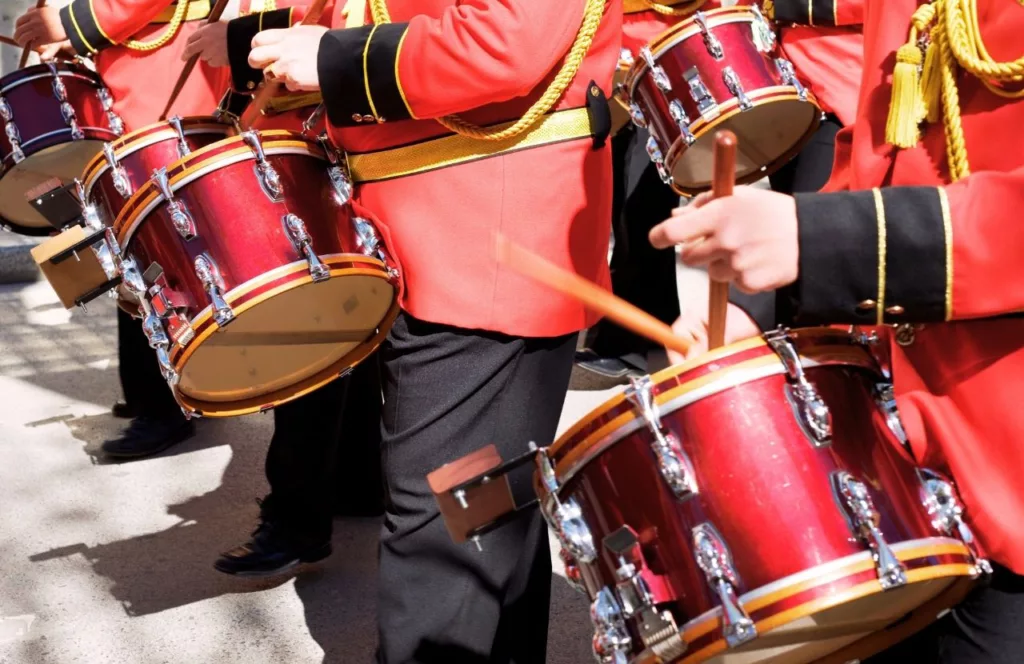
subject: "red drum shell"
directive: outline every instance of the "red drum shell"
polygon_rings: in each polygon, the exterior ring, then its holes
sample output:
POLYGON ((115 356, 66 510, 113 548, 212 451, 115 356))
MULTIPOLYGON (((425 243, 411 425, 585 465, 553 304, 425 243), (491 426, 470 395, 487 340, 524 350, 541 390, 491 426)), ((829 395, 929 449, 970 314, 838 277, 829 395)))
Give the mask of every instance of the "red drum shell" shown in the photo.
POLYGON ((830 329, 792 331, 808 376, 832 411, 833 439, 829 447, 814 447, 786 397, 785 369, 777 355, 760 339, 734 344, 687 364, 665 370, 652 377, 663 426, 676 435, 694 467, 699 495, 683 502, 676 498, 659 472, 649 431, 626 399, 617 396, 583 419, 549 448, 563 500, 576 499, 600 553, 596 562, 579 566, 591 597, 603 586, 615 587, 617 561, 600 547, 604 538, 625 524, 637 532, 656 604, 672 612, 689 647, 683 662, 704 662, 727 650, 719 622, 718 601, 694 560, 693 527, 711 522, 728 547, 740 582, 736 592, 758 629, 758 638, 734 654, 745 662, 765 661, 787 651, 786 663, 812 661, 883 628, 976 573, 969 548, 935 529, 923 504, 916 467, 901 451, 873 398, 872 388, 881 378, 873 358, 845 333, 830 329), (830 478, 835 471, 846 471, 867 485, 880 518, 879 528, 907 569, 909 585, 883 593, 867 549, 853 535, 830 478))
MULTIPOLYGON (((155 171, 162 167, 166 167, 181 159, 178 149, 179 136, 170 122, 165 121, 146 126, 123 136, 110 144, 118 164, 122 167, 130 188, 129 196, 123 196, 114 185, 113 172, 103 153, 96 155, 84 169, 83 182, 87 199, 95 205, 104 223, 111 226, 132 194, 149 181, 155 171)), ((208 116, 185 117, 180 120, 187 147, 193 151, 237 133, 233 125, 208 116)))
POLYGON ((25 192, 56 176, 65 185, 81 175, 85 166, 101 149, 104 142, 116 139, 120 135, 113 128, 100 96, 103 85, 99 75, 78 62, 59 61, 54 63, 66 91, 67 100, 73 110, 84 138, 73 140, 69 126, 65 121, 53 87, 54 78, 47 64, 34 65, 14 72, 0 79, 0 94, 11 111, 11 121, 17 128, 24 161, 15 163, 10 140, 0 117, 0 221, 16 232, 27 235, 48 235, 54 230, 47 220, 28 204, 24 196, 25 192))
POLYGON ((181 378, 175 393, 185 409, 207 416, 233 416, 263 410, 287 402, 333 379, 365 357, 379 344, 397 311, 398 279, 390 264, 363 254, 352 226, 351 207, 337 204, 326 171, 326 158, 318 143, 292 131, 277 130, 260 132, 267 159, 280 176, 284 192, 281 202, 273 202, 264 192, 255 173, 255 156, 239 136, 204 147, 167 168, 176 201, 184 202, 198 229, 197 238, 186 241, 176 230, 155 183, 146 183, 128 202, 113 226, 123 250, 138 261, 140 271, 157 262, 168 277, 169 287, 185 305, 184 317, 191 322, 194 338, 182 337, 180 330, 167 330, 175 340, 169 355, 181 378), (235 319, 221 329, 213 319, 209 297, 195 271, 194 260, 204 253, 219 269, 223 296, 235 313, 235 319), (306 262, 285 231, 283 217, 290 212, 304 221, 315 252, 331 270, 331 279, 313 284, 306 262), (295 337, 308 337, 310 342, 295 341, 295 337))
POLYGON ((775 64, 776 53, 767 54, 758 49, 752 36, 757 17, 749 7, 711 9, 703 13, 707 26, 723 47, 724 59, 716 60, 705 45, 699 26, 693 18, 687 19, 653 40, 649 46, 656 64, 663 68, 672 85, 672 92, 664 93, 657 87, 643 58, 636 56, 625 85, 630 100, 638 105, 673 177, 673 187, 682 194, 691 195, 710 189, 713 166, 713 142, 715 132, 720 129, 732 130, 738 138, 736 169, 737 183, 749 183, 771 174, 799 152, 819 126, 821 111, 810 89, 805 89, 806 99, 801 99, 793 86, 785 83, 775 64), (708 122, 702 118, 684 75, 694 68, 719 106, 720 116, 708 122), (668 106, 672 98, 679 101, 691 123, 689 128, 697 141, 688 146, 668 106), (723 73, 727 66, 734 71, 753 107, 741 112, 738 99, 724 82, 723 73))

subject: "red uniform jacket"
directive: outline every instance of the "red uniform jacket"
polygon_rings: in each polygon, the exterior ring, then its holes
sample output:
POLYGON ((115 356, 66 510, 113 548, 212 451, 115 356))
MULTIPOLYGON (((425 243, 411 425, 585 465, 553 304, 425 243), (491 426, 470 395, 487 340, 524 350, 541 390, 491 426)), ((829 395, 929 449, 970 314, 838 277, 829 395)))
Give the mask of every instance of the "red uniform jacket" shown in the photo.
MULTIPOLYGON (((373 212, 403 270, 406 287, 401 304, 412 316, 433 322, 522 336, 560 336, 589 326, 598 318, 573 299, 565 297, 497 262, 494 241, 497 232, 559 264, 603 285, 608 283, 607 253, 611 207, 610 144, 587 136, 514 150, 492 155, 493 143, 469 138, 480 158, 411 175, 371 179, 358 186, 355 200, 373 212)), ((331 139, 354 156, 450 135, 434 118, 455 113, 480 126, 519 119, 548 86, 578 33, 584 13, 585 0, 389 0, 388 5, 394 24, 331 30, 321 41, 318 59, 319 76, 331 126, 331 139)), ((621 44, 621 0, 609 0, 592 46, 555 110, 602 108, 606 118, 608 95, 621 44)), ((343 25, 340 5, 335 8, 334 26, 343 25)), ((442 163, 448 155, 443 149, 430 156, 442 163)))
MULTIPOLYGON (((148 42, 164 34, 169 28, 168 23, 151 23, 165 11, 172 10, 175 4, 169 0, 73 0, 70 4, 60 10, 61 21, 75 50, 82 55, 94 57, 98 72, 113 95, 115 107, 130 131, 157 121, 168 99, 183 65, 181 55, 188 38, 203 22, 199 20, 185 21, 170 41, 159 48, 146 51, 134 50, 122 44, 131 39, 148 42)), ((172 115, 207 115, 213 112, 228 84, 227 70, 212 68, 200 63, 193 72, 171 110, 172 115)))
MULTIPOLYGON (((979 80, 959 69, 957 78, 970 175, 950 185, 943 124, 927 125, 919 146, 901 151, 884 143, 895 50, 907 41, 910 18, 920 3, 915 0, 887 0, 868 4, 865 20, 865 74, 856 123, 841 134, 836 183, 851 191, 797 196, 800 248, 800 280, 786 292, 798 323, 922 324, 908 346, 893 345, 893 370, 898 403, 916 458, 925 465, 952 473, 983 547, 993 559, 1024 575, 1024 485, 1020 482, 1024 462, 1024 334, 1024 226, 1019 218, 1024 205, 1024 131, 1024 100, 1007 100, 988 91, 979 80)), ((980 32, 990 54, 997 62, 1020 58, 1024 11, 1015 2, 979 1, 980 32)))
POLYGON ((802 79, 812 91, 825 111, 836 115, 846 127, 854 122, 862 75, 864 42, 862 29, 865 0, 830 0, 809 2, 805 0, 774 0, 774 17, 778 23, 781 48, 802 79))

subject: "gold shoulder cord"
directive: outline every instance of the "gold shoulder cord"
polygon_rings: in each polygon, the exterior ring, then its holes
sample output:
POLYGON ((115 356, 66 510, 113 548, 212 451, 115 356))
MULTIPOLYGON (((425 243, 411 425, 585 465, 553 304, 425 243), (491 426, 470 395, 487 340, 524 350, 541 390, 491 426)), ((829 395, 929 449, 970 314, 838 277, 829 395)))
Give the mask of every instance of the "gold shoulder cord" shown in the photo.
MULTIPOLYGON (((470 123, 455 115, 437 118, 436 121, 454 133, 482 140, 501 141, 521 134, 529 129, 554 107, 574 78, 593 40, 603 16, 606 0, 587 0, 581 27, 563 65, 547 90, 516 123, 501 131, 489 130, 470 123)), ((369 0, 374 24, 385 24, 391 22, 386 0, 369 0)))
MULTIPOLYGON (((980 32, 976 0, 935 0, 931 4, 921 5, 913 15, 909 41, 897 51, 897 63, 893 79, 893 95, 886 131, 886 142, 901 148, 914 147, 920 139, 919 123, 938 121, 941 112, 947 144, 947 159, 952 180, 956 181, 970 174, 956 80, 958 67, 980 79, 987 89, 999 96, 1010 99, 1024 99, 1024 89, 1013 91, 1003 88, 1006 84, 1017 85, 1024 82, 1024 57, 1008 62, 997 62, 990 55, 985 46, 980 32), (923 57, 920 50, 926 41, 923 57)), ((1014 0, 1023 7, 1024 0, 1014 0)))
POLYGON ((651 10, 664 15, 673 16, 686 16, 695 12, 703 6, 707 0, 691 0, 691 2, 675 6, 659 4, 653 0, 642 0, 651 10))
POLYGON ((146 42, 131 40, 126 41, 123 45, 129 49, 135 51, 147 52, 161 48, 174 37, 184 21, 191 0, 178 0, 174 13, 168 24, 167 28, 162 35, 146 42))

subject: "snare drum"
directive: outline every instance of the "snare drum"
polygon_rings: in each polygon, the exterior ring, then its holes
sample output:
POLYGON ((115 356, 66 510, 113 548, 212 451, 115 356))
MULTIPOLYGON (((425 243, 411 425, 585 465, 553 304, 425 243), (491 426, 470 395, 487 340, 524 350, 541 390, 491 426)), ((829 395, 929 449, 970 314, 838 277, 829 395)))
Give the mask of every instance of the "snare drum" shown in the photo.
POLYGON ((0 79, 0 122, 4 124, 0 140, 0 223, 19 233, 29 235, 48 235, 54 230, 50 223, 28 203, 24 193, 53 178, 66 184, 81 176, 85 166, 102 148, 104 142, 116 139, 124 132, 123 122, 112 109, 113 99, 97 74, 79 62, 60 61, 26 67, 0 79))
POLYGON ((143 300, 144 328, 177 399, 187 413, 223 417, 265 410, 303 395, 347 372, 380 344, 397 312, 398 272, 371 222, 354 214, 347 202, 351 187, 344 170, 326 144, 293 131, 249 131, 207 146, 159 171, 130 198, 113 226, 121 249, 129 261, 123 271, 126 285, 143 300))
POLYGON ((713 164, 713 140, 717 129, 729 129, 737 136, 736 181, 748 184, 772 173, 797 154, 819 126, 822 112, 812 93, 801 84, 790 62, 779 54, 773 29, 756 6, 740 6, 699 12, 659 36, 635 56, 623 88, 633 122, 651 131, 647 149, 663 180, 681 194, 692 195, 710 188, 713 164))
POLYGON ((827 328, 776 332, 719 349, 696 360, 635 381, 624 393, 599 407, 539 454, 537 490, 542 508, 562 544, 568 577, 591 597, 598 661, 614 663, 641 662, 806 663, 830 656, 845 661, 879 650, 873 636, 910 614, 926 623, 958 600, 989 565, 977 554, 950 481, 916 467, 898 443, 903 434, 889 388, 869 348, 870 340, 827 328))

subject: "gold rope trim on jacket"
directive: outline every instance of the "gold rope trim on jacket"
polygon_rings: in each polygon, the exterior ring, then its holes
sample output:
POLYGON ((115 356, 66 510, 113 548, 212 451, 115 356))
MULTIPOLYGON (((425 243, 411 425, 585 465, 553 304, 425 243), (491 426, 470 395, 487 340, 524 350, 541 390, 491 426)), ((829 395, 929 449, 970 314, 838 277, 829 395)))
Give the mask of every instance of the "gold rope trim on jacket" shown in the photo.
MULTIPOLYGON (((588 110, 584 107, 551 113, 522 134, 499 141, 482 142, 460 134, 453 134, 410 145, 366 153, 347 155, 353 181, 357 183, 370 182, 408 176, 512 152, 592 136, 592 131, 588 110)), ((507 122, 488 127, 488 129, 500 130, 515 123, 507 122)))
MULTIPOLYGON (((201 20, 207 18, 211 10, 211 4, 209 0, 193 0, 189 3, 183 21, 190 21, 201 20)), ((170 23, 177 8, 176 5, 170 5, 149 22, 153 24, 157 24, 170 23)))

